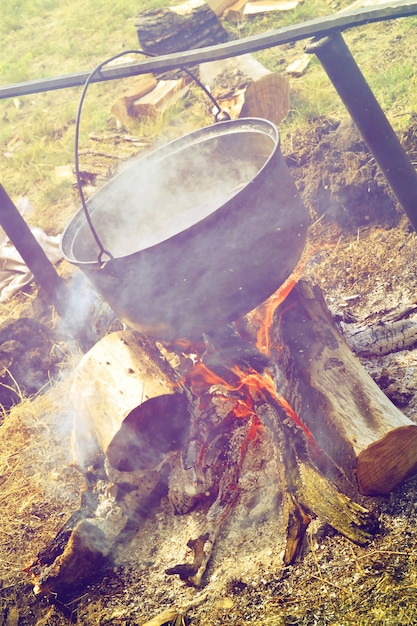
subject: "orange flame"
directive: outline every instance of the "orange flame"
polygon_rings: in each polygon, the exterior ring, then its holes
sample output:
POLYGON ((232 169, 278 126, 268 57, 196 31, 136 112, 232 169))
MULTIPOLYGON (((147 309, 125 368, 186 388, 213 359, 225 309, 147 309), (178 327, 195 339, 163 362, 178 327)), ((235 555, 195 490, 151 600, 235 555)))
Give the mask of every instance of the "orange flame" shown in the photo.
MULTIPOLYGON (((262 319, 262 323, 258 331, 256 344, 258 349, 267 356, 271 356, 271 341, 270 332, 272 325, 275 311, 278 307, 288 296, 297 283, 298 275, 296 279, 292 274, 281 286, 263 305, 262 319)), ((301 272, 301 266, 298 271, 301 272)))
POLYGON ((260 374, 253 370, 249 373, 245 374, 238 368, 234 368, 233 371, 239 375, 241 380, 241 386, 246 386, 252 398, 256 398, 256 396, 267 392, 282 408, 288 417, 290 417, 298 427, 302 429, 307 436, 312 439, 313 437, 310 431, 298 415, 285 398, 277 393, 274 381, 271 375, 267 372, 260 374))
POLYGON ((213 385, 219 385, 228 388, 229 386, 225 380, 207 367, 206 365, 201 362, 197 362, 190 371, 187 377, 189 383, 193 391, 198 395, 200 388, 203 392, 213 385))
POLYGON ((284 411, 305 434, 309 439, 313 439, 311 432, 285 398, 277 393, 274 381, 270 373, 266 372, 262 374, 252 369, 248 372, 244 372, 237 366, 232 370, 239 380, 238 384, 233 386, 202 363, 198 362, 192 369, 188 377, 193 392, 200 397, 204 395, 213 385, 217 385, 232 393, 238 393, 241 395, 236 400, 233 412, 236 417, 245 418, 251 416, 256 418, 255 422, 258 426, 253 430, 253 437, 260 424, 259 420, 256 415, 255 403, 258 398, 266 393, 278 403, 284 411))
MULTIPOLYGON (((257 346, 258 350, 267 356, 271 356, 271 342, 270 331, 272 326, 275 310, 281 305, 291 292, 296 285, 300 277, 305 265, 310 257, 318 248, 315 247, 305 254, 295 269, 285 282, 280 286, 276 292, 269 297, 263 305, 261 309, 261 319, 259 320, 260 326, 257 335, 257 346)), ((255 315, 259 312, 256 310, 255 315)))
MULTIPOLYGON (((230 392, 237 392, 241 394, 237 400, 233 411, 236 417, 254 417, 255 430, 259 427, 260 423, 256 413, 255 400, 266 393, 282 408, 285 413, 305 434, 311 443, 315 443, 312 433, 304 423, 289 403, 283 396, 278 394, 273 378, 269 372, 260 373, 254 370, 245 373, 237 366, 232 369, 233 373, 238 377, 239 383, 234 387, 199 361, 194 366, 187 377, 193 391, 201 397, 209 390, 211 386, 217 385, 230 392)), ((309 253, 305 254, 293 273, 269 299, 264 303, 263 307, 253 313, 259 324, 256 342, 258 350, 270 358, 271 350, 271 329, 276 309, 283 303, 297 283, 308 259, 315 250, 311 250, 309 253)))

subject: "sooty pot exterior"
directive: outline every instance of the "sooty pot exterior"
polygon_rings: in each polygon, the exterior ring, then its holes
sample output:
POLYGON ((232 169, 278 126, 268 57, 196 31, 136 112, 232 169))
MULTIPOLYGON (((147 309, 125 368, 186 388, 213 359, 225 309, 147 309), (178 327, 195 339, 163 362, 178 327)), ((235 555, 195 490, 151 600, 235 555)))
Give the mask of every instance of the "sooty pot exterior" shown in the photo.
POLYGON ((279 148, 278 128, 266 120, 248 118, 216 124, 185 136, 138 160, 112 180, 86 204, 103 245, 113 256, 102 264, 97 261, 99 250, 86 222, 83 210, 79 211, 63 233, 62 247, 64 257, 81 268, 121 320, 137 330, 160 339, 193 338, 237 319, 266 300, 291 274, 303 251, 309 219, 279 148))

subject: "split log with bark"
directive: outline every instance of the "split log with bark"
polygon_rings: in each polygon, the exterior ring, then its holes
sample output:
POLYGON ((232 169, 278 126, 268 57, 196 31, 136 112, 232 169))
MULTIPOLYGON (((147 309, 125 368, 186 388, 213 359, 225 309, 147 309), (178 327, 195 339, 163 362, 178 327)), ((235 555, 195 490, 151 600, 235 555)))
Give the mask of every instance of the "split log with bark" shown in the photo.
POLYGON ((253 117, 261 117, 278 124, 285 118, 289 110, 289 82, 285 77, 278 73, 270 71, 250 54, 246 54, 235 58, 205 63, 200 66, 200 78, 218 101, 220 106, 228 112, 232 118, 253 117))
MULTIPOLYGON (((229 38, 228 34, 214 12, 207 3, 202 0, 189 0, 182 4, 166 8, 158 8, 142 10, 135 20, 135 25, 139 42, 144 52, 154 55, 161 55, 189 50, 226 42, 229 38)), ((174 77, 179 76, 177 71, 174 77)))
POLYGON ((283 382, 282 393, 310 431, 317 444, 340 470, 349 476, 356 475, 359 491, 365 495, 383 495, 389 493, 406 478, 417 470, 417 426, 391 403, 365 370, 358 359, 351 351, 331 317, 320 290, 301 280, 290 294, 276 314, 271 333, 271 344, 278 347, 277 357, 283 382))
POLYGON ((112 107, 111 111, 120 122, 122 124, 126 124, 130 118, 134 118, 138 117, 138 113, 135 107, 135 103, 145 95, 154 90, 157 85, 157 81, 152 74, 145 74, 136 78, 132 83, 129 89, 118 98, 112 107))
MULTIPOLYGON (((278 124, 286 117, 289 109, 289 83, 285 77, 266 68, 250 54, 226 60, 207 63, 197 68, 191 68, 194 73, 200 72, 201 81, 208 87, 221 106, 232 118, 256 116, 268 119, 278 124)), ((140 45, 145 52, 158 55, 197 48, 227 41, 229 37, 212 9, 205 3, 200 0, 194 0, 166 9, 152 9, 141 12, 135 22, 140 45)), ((142 97, 132 100, 129 94, 122 96, 115 104, 113 111, 118 117, 118 112, 136 117, 140 115, 151 115, 160 112, 174 94, 177 100, 183 92, 182 86, 171 84, 169 98, 164 95, 168 88, 167 84, 159 85, 142 97)), ((166 83, 185 78, 181 69, 158 77, 166 83)))

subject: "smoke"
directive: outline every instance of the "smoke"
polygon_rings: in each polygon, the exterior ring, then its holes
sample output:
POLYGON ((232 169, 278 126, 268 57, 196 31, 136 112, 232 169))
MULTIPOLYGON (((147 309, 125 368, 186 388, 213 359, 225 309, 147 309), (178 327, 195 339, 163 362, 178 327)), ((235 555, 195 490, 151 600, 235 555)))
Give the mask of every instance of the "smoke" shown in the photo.
MULTIPOLYGON (((242 150, 231 147, 229 135, 191 142, 183 138, 133 162, 89 200, 88 205, 94 226, 105 249, 118 259, 152 247, 186 230, 204 219, 222 206, 234 195, 252 180, 268 158, 272 145, 267 153, 256 154, 254 148, 242 141, 238 142, 242 150)), ((71 250, 76 262, 95 262, 99 252, 86 223, 75 236, 71 250)))
POLYGON ((65 291, 61 294, 63 303, 62 314, 56 325, 56 337, 68 343, 71 349, 86 352, 110 330, 120 329, 122 325, 118 320, 116 315, 87 278, 80 272, 76 272, 65 286, 65 291))

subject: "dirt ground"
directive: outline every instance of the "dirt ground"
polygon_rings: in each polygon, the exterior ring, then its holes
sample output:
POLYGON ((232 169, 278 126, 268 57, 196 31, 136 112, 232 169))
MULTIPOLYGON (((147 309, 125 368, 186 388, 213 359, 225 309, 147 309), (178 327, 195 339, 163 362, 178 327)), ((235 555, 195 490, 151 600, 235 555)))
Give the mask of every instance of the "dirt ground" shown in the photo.
MULTIPOLYGON (((185 585, 178 577, 166 574, 164 569, 191 559, 187 541, 207 530, 204 505, 184 515, 175 515, 164 490, 150 502, 137 523, 115 543, 103 570, 85 560, 74 576, 81 582, 72 594, 60 595, 55 588, 44 597, 35 595, 32 580, 25 570, 79 508, 87 477, 72 460, 71 445, 72 421, 77 408, 70 400, 71 375, 82 353, 74 345, 48 331, 43 346, 35 345, 36 357, 23 356, 10 366, 19 384, 19 363, 35 372, 46 370, 59 377, 30 399, 19 401, 27 388, 31 394, 48 382, 48 375, 29 388, 23 384, 1 424, 0 483, 1 522, 0 533, 0 622, 6 626, 128 625, 141 624, 162 613, 152 624, 186 624, 216 626, 225 624, 372 625, 417 624, 417 499, 417 476, 412 477, 385 498, 366 498, 358 495, 358 501, 379 516, 380 528, 369 547, 356 546, 317 519, 309 526, 301 558, 291 568, 281 565, 286 533, 282 523, 276 461, 269 432, 262 435, 247 455, 240 477, 240 494, 230 517, 221 527, 202 586, 198 589, 185 585)), ((348 336, 351 323, 369 325, 407 308, 412 320, 417 299, 416 236, 393 197, 368 150, 349 120, 317 119, 305 132, 283 139, 283 153, 312 218, 303 276, 321 285, 333 316, 348 336)), ((417 423, 417 357, 413 344, 406 350, 395 350, 386 355, 362 358, 362 362, 387 395, 412 420, 417 423)), ((152 489, 140 477, 103 473, 96 484, 95 516, 116 527, 121 518, 113 483, 141 500, 138 484, 149 494, 159 481, 154 475, 148 476, 152 489)), ((48 328, 60 326, 47 307, 35 299, 27 309, 28 317, 37 317, 48 328)), ((413 120, 401 140, 414 162, 417 151, 417 120, 413 120)), ((107 324, 90 337, 90 346, 107 324)))

